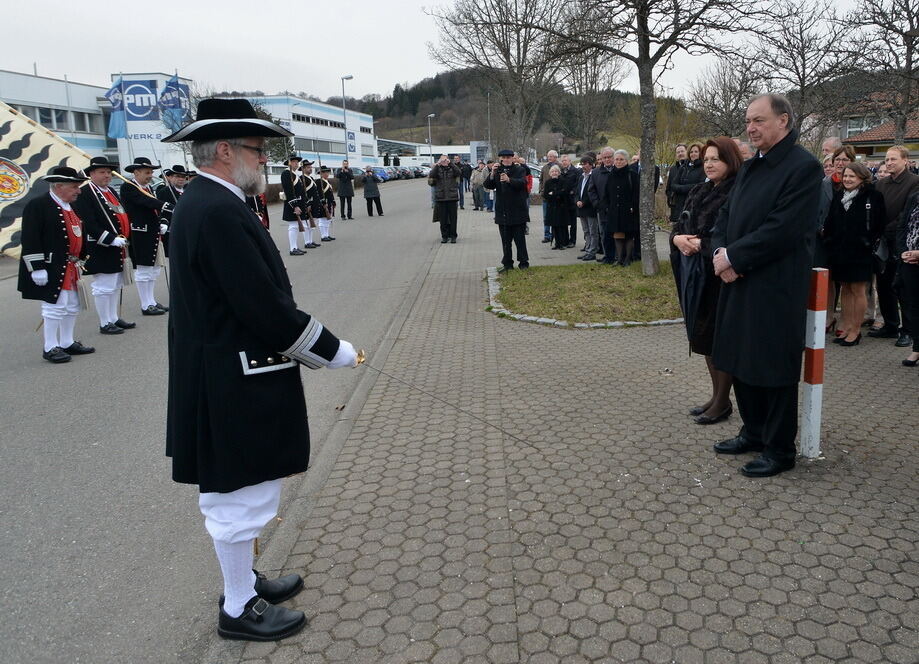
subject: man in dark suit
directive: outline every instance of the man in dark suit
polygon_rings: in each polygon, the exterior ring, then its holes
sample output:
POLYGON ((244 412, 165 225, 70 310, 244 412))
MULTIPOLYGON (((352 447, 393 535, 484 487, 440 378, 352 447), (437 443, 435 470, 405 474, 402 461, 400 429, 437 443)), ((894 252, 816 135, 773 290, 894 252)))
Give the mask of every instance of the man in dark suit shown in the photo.
POLYGON ((529 268, 529 260, 525 232, 528 219, 528 194, 526 186, 527 168, 516 163, 513 150, 506 149, 499 152, 499 162, 493 163, 491 172, 484 182, 484 189, 495 190, 495 222, 498 226, 502 244, 502 267, 497 271, 502 272, 514 269, 512 245, 516 246, 518 264, 521 269, 529 268))
POLYGON ((161 220, 162 212, 171 210, 171 206, 156 197, 150 184, 154 170, 160 168, 145 157, 137 157, 131 165, 125 166, 125 170, 133 175, 132 179, 123 185, 120 191, 122 203, 130 221, 131 235, 129 246, 129 254, 135 269, 135 281, 141 305, 141 314, 147 316, 156 316, 165 314, 169 309, 157 302, 154 295, 156 282, 162 268, 157 263, 157 258, 161 236, 168 228, 165 222, 161 220))
POLYGON ((590 180, 594 165, 594 159, 590 156, 584 156, 581 160, 581 173, 575 188, 575 203, 577 211, 577 216, 581 219, 585 242, 584 252, 578 260, 595 260, 599 247, 599 229, 597 213, 590 199, 589 190, 590 180))
POLYGON ((737 437, 715 444, 715 451, 726 455, 757 451, 762 455, 741 468, 742 474, 752 477, 768 477, 795 467, 798 387, 804 343, 806 309, 817 224, 817 215, 823 171, 818 161, 798 144, 793 109, 785 96, 770 94, 753 98, 746 112, 746 130, 758 153, 742 166, 726 204, 721 210, 713 232, 712 244, 715 272, 724 282, 720 292, 713 355, 714 366, 734 376, 733 384, 743 425, 737 437))
POLYGON ((309 433, 299 364, 312 368, 356 366, 358 357, 350 343, 338 339, 315 318, 297 309, 288 275, 272 238, 244 199, 264 191, 265 138, 291 136, 289 131, 259 118, 248 100, 207 98, 199 103, 196 121, 163 140, 168 142, 188 141, 200 176, 188 186, 174 212, 171 232, 172 307, 168 335, 169 367, 167 417, 167 455, 173 459, 173 480, 200 486, 199 506, 212 539, 224 579, 224 596, 218 616, 218 633, 225 638, 266 641, 282 639, 299 631, 306 623, 305 614, 275 605, 299 593, 304 581, 295 573, 272 581, 253 571, 253 540, 278 511, 282 478, 306 471, 309 458, 309 433))

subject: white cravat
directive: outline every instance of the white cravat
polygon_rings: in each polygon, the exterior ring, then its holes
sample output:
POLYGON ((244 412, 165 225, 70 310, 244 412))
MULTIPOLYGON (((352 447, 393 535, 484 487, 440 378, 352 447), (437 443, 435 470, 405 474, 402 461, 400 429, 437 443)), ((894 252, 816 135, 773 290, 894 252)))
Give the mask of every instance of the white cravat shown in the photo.
POLYGON ((53 191, 48 191, 53 200, 63 209, 67 211, 71 211, 71 205, 62 201, 59 197, 55 195, 53 191))
POLYGON ((245 196, 241 188, 234 184, 219 177, 209 173, 201 171, 199 175, 218 183, 225 187, 235 194, 239 199, 245 202, 245 196))

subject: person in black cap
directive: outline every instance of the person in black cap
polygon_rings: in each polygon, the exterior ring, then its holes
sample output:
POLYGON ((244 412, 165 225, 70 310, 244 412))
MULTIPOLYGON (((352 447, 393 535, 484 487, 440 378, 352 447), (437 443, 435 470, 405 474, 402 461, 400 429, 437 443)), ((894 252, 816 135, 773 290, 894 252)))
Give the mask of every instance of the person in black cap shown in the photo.
POLYGON ((137 323, 124 321, 118 312, 124 281, 124 272, 130 226, 128 217, 118 196, 110 185, 116 165, 103 156, 91 158, 90 165, 82 170, 91 181, 83 186, 73 207, 84 223, 88 257, 84 267, 84 273, 93 275, 92 293, 100 324, 100 333, 107 335, 121 335, 125 330, 135 328, 137 323))
POLYGON ((348 160, 344 160, 337 176, 338 182, 338 193, 340 204, 339 215, 341 219, 353 219, 352 212, 352 202, 354 194, 353 182, 354 180, 354 175, 350 167, 348 160))
POLYGON ((123 205, 130 221, 131 231, 129 246, 129 254, 135 269, 134 277, 140 301, 142 316, 156 316, 165 314, 169 309, 155 300, 155 285, 162 268, 157 263, 157 256, 161 235, 168 230, 167 224, 161 218, 165 209, 168 214, 172 206, 157 198, 150 184, 154 170, 159 169, 161 165, 154 165, 147 157, 137 157, 132 164, 127 165, 124 170, 132 174, 132 179, 124 184, 120 190, 123 205))
POLYGON ((305 614, 276 605, 300 592, 304 582, 296 573, 271 581, 253 570, 253 543, 262 528, 277 515, 282 478, 306 471, 309 459, 309 431, 299 366, 337 368, 357 365, 357 354, 351 344, 337 338, 315 318, 297 308, 289 277, 273 240, 244 199, 264 192, 265 138, 291 136, 290 132, 258 116, 250 103, 242 99, 203 99, 198 106, 196 120, 163 141, 191 141, 191 153, 201 175, 189 184, 174 211, 171 235, 171 312, 168 335, 169 363, 167 414, 167 455, 171 457, 174 481, 199 485, 199 506, 213 542, 224 580, 224 598, 218 614, 218 633, 226 638, 266 641, 281 639, 299 631, 307 622, 305 614))
POLYGON ((71 206, 79 194, 80 184, 89 179, 69 167, 59 166, 42 178, 51 185, 48 194, 36 197, 28 202, 23 211, 21 237, 21 256, 18 279, 18 288, 24 299, 40 300, 44 331, 44 348, 42 357, 52 363, 70 362, 71 356, 93 353, 95 349, 73 339, 75 321, 81 307, 78 294, 79 267, 86 255, 82 222, 71 206))
MULTIPOLYGON (((157 198, 169 204, 169 208, 174 208, 183 192, 187 182, 187 172, 184 166, 180 165, 174 165, 171 169, 163 169, 163 173, 165 181, 156 189, 156 194, 157 198)), ((165 257, 169 257, 168 244, 168 227, 171 220, 171 211, 168 209, 162 213, 160 221, 167 228, 161 233, 165 257)))
POLYGON ((495 213, 495 222, 499 227, 503 251, 501 272, 515 268, 511 244, 516 245, 518 264, 520 268, 529 268, 529 262, 525 230, 529 218, 528 211, 528 193, 526 185, 527 169, 522 165, 515 163, 516 159, 513 151, 505 149, 499 152, 499 161, 492 164, 491 171, 484 183, 485 188, 495 191, 494 209, 495 213))
POLYGON ((288 223, 289 254, 298 256, 307 253, 299 248, 299 236, 305 229, 308 222, 303 220, 306 216, 303 205, 303 192, 304 184, 301 180, 298 170, 301 160, 299 156, 292 153, 284 163, 289 168, 281 174, 281 184, 285 199, 281 218, 288 223))
POLYGON ((456 243, 457 237, 457 204, 461 196, 460 171, 459 165, 452 163, 447 155, 441 155, 438 161, 429 173, 428 183, 433 189, 433 195, 437 208, 436 213, 440 224, 441 234, 441 243, 456 243))
POLYGON ((322 215, 318 220, 321 241, 331 241, 336 239, 331 234, 332 225, 335 214, 335 196, 333 188, 329 180, 331 169, 326 166, 320 166, 320 179, 316 181, 322 203, 322 215))

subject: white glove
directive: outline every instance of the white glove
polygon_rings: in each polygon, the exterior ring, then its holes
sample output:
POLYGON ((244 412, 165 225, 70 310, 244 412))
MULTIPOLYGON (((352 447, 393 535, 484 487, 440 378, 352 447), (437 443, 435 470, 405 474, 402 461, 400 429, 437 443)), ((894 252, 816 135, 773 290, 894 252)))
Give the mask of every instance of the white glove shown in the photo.
POLYGON ((329 368, 333 369, 347 367, 357 367, 357 354, 352 344, 344 340, 340 340, 339 348, 335 356, 329 365, 329 368))
POLYGON ((167 233, 169 228, 167 224, 160 223, 160 233, 161 235, 167 233))
MULTIPOLYGON (((34 283, 38 286, 43 286, 47 285, 48 281, 48 274, 47 270, 36 270, 31 273, 31 277, 34 283)), ((341 350, 340 348, 339 352, 340 354, 341 350)), ((353 354, 353 347, 352 352, 353 354)))
POLYGON ((111 246, 115 247, 120 248, 124 247, 127 243, 126 238, 122 237, 117 237, 111 241, 111 246))

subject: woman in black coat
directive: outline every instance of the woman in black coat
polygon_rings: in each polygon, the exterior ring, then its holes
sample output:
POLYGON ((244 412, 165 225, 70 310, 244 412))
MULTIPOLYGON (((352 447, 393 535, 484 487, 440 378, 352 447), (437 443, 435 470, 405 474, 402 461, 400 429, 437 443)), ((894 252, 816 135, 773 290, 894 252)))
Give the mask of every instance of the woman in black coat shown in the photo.
POLYGON ((625 268, 630 264, 639 227, 639 185, 638 174, 629 167, 629 154, 624 150, 618 150, 614 153, 613 166, 606 182, 607 224, 607 231, 615 240, 617 263, 625 268))
POLYGON ((552 249, 559 250, 567 248, 569 244, 568 222, 569 224, 568 212, 571 202, 567 180, 561 177, 561 168, 554 164, 549 171, 549 176, 544 186, 543 195, 547 205, 545 224, 552 228, 552 233, 555 243, 552 249))
POLYGON ((698 185, 689 193, 680 220, 671 233, 671 257, 681 304, 685 309, 687 301, 681 288, 698 291, 698 302, 693 311, 684 311, 691 351, 704 355, 712 383, 712 396, 706 403, 689 410, 698 424, 712 424, 728 418, 733 410, 730 398, 732 377, 729 373, 716 369, 711 358, 718 298, 720 293, 721 279, 715 276, 712 259, 711 236, 719 211, 726 201, 743 160, 736 143, 728 137, 720 137, 709 141, 705 144, 703 165, 708 181, 698 185), (688 267, 686 258, 697 254, 702 263, 702 271, 682 273, 683 268, 688 267))
POLYGON ((667 193, 671 198, 671 222, 675 224, 679 221, 680 214, 685 207, 687 196, 693 188, 704 181, 706 177, 702 165, 702 157, 703 147, 695 143, 690 146, 688 153, 689 157, 686 163, 673 173, 673 180, 668 179, 667 193))
MULTIPOLYGON (((911 321, 919 321, 919 192, 915 192, 909 197, 901 215, 897 228, 896 243, 898 255, 903 262, 900 266, 900 273, 907 296, 907 304, 909 308, 911 321)), ((912 351, 908 357, 902 361, 903 366, 914 367, 919 363, 919 333, 913 329, 912 340, 912 351)))
POLYGON ((840 297, 842 308, 841 334, 833 342, 845 347, 857 345, 861 338, 860 328, 867 308, 867 287, 873 275, 873 250, 884 229, 886 217, 883 196, 875 190, 871 182, 871 173, 863 164, 856 162, 845 167, 842 177, 842 189, 834 193, 823 229, 823 241, 826 248, 831 278, 841 284, 840 297))

